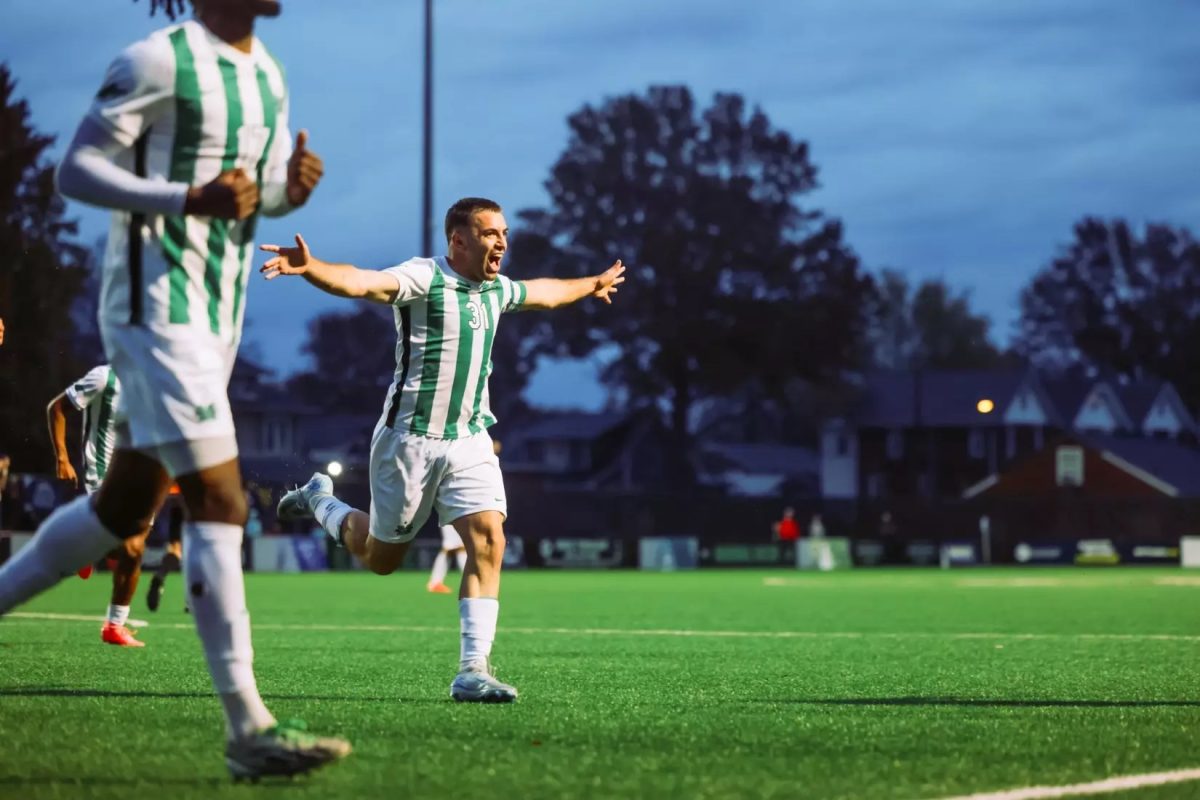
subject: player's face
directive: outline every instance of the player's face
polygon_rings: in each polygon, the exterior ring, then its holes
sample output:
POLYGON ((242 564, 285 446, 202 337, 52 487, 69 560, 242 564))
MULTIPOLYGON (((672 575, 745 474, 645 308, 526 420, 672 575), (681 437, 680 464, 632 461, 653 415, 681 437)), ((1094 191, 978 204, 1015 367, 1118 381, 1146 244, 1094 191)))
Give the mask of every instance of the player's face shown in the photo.
POLYGON ((508 226, 502 213, 491 211, 478 211, 473 215, 469 229, 462 231, 462 238, 464 254, 464 265, 470 278, 478 282, 495 280, 499 275, 503 258, 507 248, 508 226))

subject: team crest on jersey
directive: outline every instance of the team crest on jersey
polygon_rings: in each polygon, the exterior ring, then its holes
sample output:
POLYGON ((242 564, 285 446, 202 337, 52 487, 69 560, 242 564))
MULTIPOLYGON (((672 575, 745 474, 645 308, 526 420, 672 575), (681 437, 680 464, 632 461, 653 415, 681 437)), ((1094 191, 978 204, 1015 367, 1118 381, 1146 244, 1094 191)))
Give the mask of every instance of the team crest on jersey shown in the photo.
POLYGON ((203 406, 198 406, 194 409, 197 421, 202 422, 212 421, 212 420, 216 419, 216 409, 215 404, 210 404, 203 406))

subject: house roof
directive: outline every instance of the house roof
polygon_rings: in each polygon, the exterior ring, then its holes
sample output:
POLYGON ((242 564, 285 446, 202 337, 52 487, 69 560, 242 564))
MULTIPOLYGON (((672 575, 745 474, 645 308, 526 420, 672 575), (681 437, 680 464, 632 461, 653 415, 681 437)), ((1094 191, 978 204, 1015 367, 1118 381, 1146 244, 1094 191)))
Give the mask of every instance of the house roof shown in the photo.
POLYGON ((1200 497, 1200 450, 1173 440, 1151 438, 1090 435, 1081 439, 1084 443, 1108 452, 1139 469, 1172 486, 1181 497, 1200 497))
POLYGON ((621 412, 553 412, 531 422, 530 424, 512 432, 512 436, 523 441, 552 439, 559 440, 593 440, 609 432, 629 420, 631 415, 621 412))
POLYGON ((948 371, 931 370, 915 372, 880 371, 866 374, 862 403, 854 417, 861 426, 897 428, 919 425, 933 427, 960 427, 988 423, 1003 412, 1024 382, 1028 370, 982 370, 948 371), (982 415, 976 408, 981 399, 992 399, 996 410, 989 415, 982 415))
POLYGON ((735 469, 746 473, 791 476, 813 475, 819 471, 820 457, 814 449, 801 447, 769 444, 705 443, 703 449, 705 455, 713 456, 724 464, 727 469, 735 469))
POLYGON ((1135 383, 1125 384, 1115 384, 1119 398, 1134 425, 1140 427, 1145 421, 1153 405, 1164 385, 1162 381, 1154 380, 1144 380, 1135 383))

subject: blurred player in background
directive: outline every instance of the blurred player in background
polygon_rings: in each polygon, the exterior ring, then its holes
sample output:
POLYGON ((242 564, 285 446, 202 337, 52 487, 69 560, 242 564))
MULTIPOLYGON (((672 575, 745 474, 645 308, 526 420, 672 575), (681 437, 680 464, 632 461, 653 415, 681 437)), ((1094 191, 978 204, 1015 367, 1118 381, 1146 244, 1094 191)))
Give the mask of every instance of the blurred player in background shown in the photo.
POLYGON ((427 586, 428 592, 449 594, 453 591, 444 583, 449 567, 449 558, 453 555, 457 567, 460 572, 465 571, 466 561, 466 549, 461 537, 452 525, 444 525, 439 528, 442 539, 441 548, 434 560, 427 586))
POLYGON ((450 688, 452 699, 471 702, 512 702, 518 690, 494 678, 489 660, 497 626, 507 504, 499 462, 487 428, 496 422, 490 410, 487 382, 493 340, 502 312, 556 308, 593 296, 609 304, 625 269, 619 261, 600 275, 570 280, 543 279, 517 282, 499 274, 509 231, 499 204, 482 198, 464 198, 449 209, 444 223, 449 255, 437 258, 415 258, 381 272, 325 262, 313 257, 299 234, 294 248, 265 245, 261 249, 278 254, 260 268, 267 278, 297 274, 327 293, 392 305, 398 338, 395 377, 374 433, 370 455, 371 505, 369 515, 334 498, 332 480, 321 472, 279 501, 280 518, 313 515, 331 537, 379 575, 391 573, 402 564, 412 539, 435 508, 441 525, 453 525, 468 551, 459 594, 461 642, 459 671, 450 688))
MULTIPOLYGON (((107 356, 122 386, 127 425, 117 430, 116 452, 98 493, 59 508, 40 528, 34 540, 0 570, 0 615, 56 583, 59 579, 143 531, 176 479, 188 512, 184 566, 190 606, 226 720, 226 764, 236 779, 302 773, 345 756, 351 748, 343 740, 311 736, 298 724, 276 722, 257 690, 241 560, 243 528, 248 516, 227 389, 242 330, 244 299, 258 215, 282 215, 305 203, 322 176, 322 161, 306 147, 307 134, 302 130, 293 149, 288 126, 288 96, 283 69, 254 33, 256 19, 280 14, 279 0, 192 0, 196 18, 157 31, 127 48, 111 65, 58 170, 59 189, 69 197, 115 211, 104 261, 99 318, 107 356)), ((172 18, 185 7, 180 0, 151 0, 151 11, 163 7, 172 18)))
MULTIPOLYGON (((47 417, 51 441, 56 461, 56 476, 78 488, 79 478, 71 461, 66 439, 67 407, 72 407, 83 414, 83 442, 81 450, 84 489, 89 497, 98 490, 111 462, 116 438, 115 434, 120 396, 120 384, 110 366, 105 364, 94 368, 53 399, 47 407, 47 417)), ((144 530, 124 540, 123 544, 107 554, 113 561, 111 600, 101 632, 101 641, 114 645, 132 647, 144 646, 127 626, 131 600, 136 590, 141 571, 141 564, 150 523, 144 530)), ((78 572, 81 578, 91 577, 92 565, 88 564, 78 572)))
POLYGON ((185 512, 179 500, 179 491, 177 485, 171 487, 167 503, 170 508, 168 515, 166 551, 151 581, 146 600, 150 611, 158 611, 165 589, 166 578, 170 572, 180 570, 182 563, 182 536, 185 512))

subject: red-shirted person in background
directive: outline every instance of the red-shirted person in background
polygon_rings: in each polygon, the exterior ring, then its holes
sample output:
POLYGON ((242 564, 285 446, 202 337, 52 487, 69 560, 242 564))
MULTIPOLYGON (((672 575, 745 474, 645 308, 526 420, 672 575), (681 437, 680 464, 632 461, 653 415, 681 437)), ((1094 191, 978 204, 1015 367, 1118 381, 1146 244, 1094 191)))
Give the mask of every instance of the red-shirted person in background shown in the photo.
POLYGON ((782 519, 773 524, 773 529, 775 537, 777 541, 794 543, 800 536, 800 528, 794 516, 794 509, 791 507, 786 507, 783 511, 782 519))

